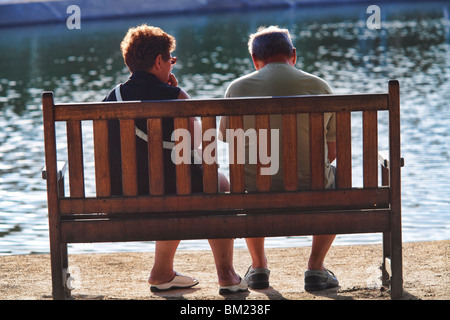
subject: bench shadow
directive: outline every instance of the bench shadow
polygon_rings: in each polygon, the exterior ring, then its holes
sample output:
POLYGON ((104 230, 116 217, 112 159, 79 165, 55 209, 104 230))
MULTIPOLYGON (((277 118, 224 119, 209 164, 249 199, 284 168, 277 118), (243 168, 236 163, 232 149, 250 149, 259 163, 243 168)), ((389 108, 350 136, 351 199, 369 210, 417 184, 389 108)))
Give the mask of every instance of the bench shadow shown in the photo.
POLYGON ((231 294, 221 295, 224 299, 225 300, 229 301, 230 300, 246 300, 246 299, 250 293, 250 291, 246 291, 242 292, 234 293, 231 294))
POLYGON ((359 287, 358 286, 347 289, 342 289, 339 285, 338 287, 319 291, 313 291, 308 293, 318 297, 323 297, 335 300, 396 300, 419 300, 421 299, 405 291, 404 292, 402 297, 398 299, 392 299, 390 296, 390 291, 383 287, 379 288, 375 288, 359 287))
POLYGON ((252 291, 257 292, 263 294, 265 294, 269 300, 289 300, 286 298, 278 291, 271 286, 267 287, 269 288, 261 289, 251 289, 252 291))
POLYGON ((314 296, 321 297, 323 297, 336 300, 355 300, 352 296, 348 296, 342 295, 341 286, 337 287, 318 291, 314 291, 306 292, 314 296))
MULTIPOLYGON (((354 287, 343 290, 339 285, 338 287, 319 291, 307 292, 313 296, 326 298, 334 300, 378 300, 380 299, 387 300, 391 299, 389 291, 382 288, 374 289, 363 287, 354 287)), ((251 289, 248 291, 237 293, 224 295, 220 295, 223 299, 228 301, 233 300, 246 300, 250 293, 253 291, 267 296, 268 300, 290 300, 286 298, 278 291, 271 286, 265 289, 251 289)), ((183 295, 193 294, 203 289, 199 288, 189 288, 187 289, 178 289, 169 291, 153 292, 150 294, 166 300, 190 300, 183 295)), ((122 300, 119 298, 114 298, 103 295, 75 294, 68 298, 68 300, 122 300)), ((402 297, 395 300, 420 300, 422 299, 405 291, 402 297)), ((52 299, 52 295, 44 295, 43 299, 52 299)))
POLYGON ((151 292, 152 295, 168 300, 190 300, 183 296, 186 294, 192 294, 200 290, 201 290, 201 288, 197 288, 193 287, 195 288, 180 289, 176 289, 168 291, 155 292, 151 292))
MULTIPOLYGON (((156 292, 152 292, 152 295, 157 296, 163 299, 168 300, 191 300, 183 296, 189 294, 193 294, 198 291, 203 289, 199 288, 190 288, 188 289, 177 289, 168 291, 156 292)), ((223 297, 224 300, 246 300, 246 299, 250 293, 249 291, 244 291, 246 292, 241 292, 237 293, 221 295, 218 294, 218 297, 223 297)))
POLYGON ((66 300, 119 300, 117 299, 112 298, 105 296, 107 295, 99 295, 81 294, 75 294, 68 297, 67 296, 66 300))

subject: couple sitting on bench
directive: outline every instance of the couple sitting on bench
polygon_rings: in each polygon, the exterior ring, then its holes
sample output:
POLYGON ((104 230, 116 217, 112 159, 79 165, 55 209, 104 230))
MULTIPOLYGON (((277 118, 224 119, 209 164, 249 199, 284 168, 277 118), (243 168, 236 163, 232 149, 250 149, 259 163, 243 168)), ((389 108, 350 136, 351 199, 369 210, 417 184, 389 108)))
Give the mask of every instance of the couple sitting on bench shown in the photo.
MULTIPOLYGON (((296 50, 292 43, 288 30, 272 26, 268 28, 260 28, 256 33, 251 35, 248 46, 256 71, 233 81, 227 89, 225 97, 247 97, 332 94, 331 90, 327 83, 321 79, 296 68, 296 50)), ((170 54, 175 50, 176 40, 159 28, 145 25, 134 28, 131 27, 120 45, 125 62, 131 73, 129 80, 118 86, 107 95, 105 101, 190 99, 189 95, 179 87, 176 77, 171 72, 178 59, 170 54)), ((262 289, 269 286, 269 273, 268 264, 264 249, 264 238, 247 238, 246 242, 252 259, 252 263, 243 280, 233 269, 233 239, 215 239, 209 241, 213 253, 217 271, 220 294, 234 293, 248 290, 248 287, 255 289, 262 289)), ((154 264, 148 280, 152 291, 161 291, 196 286, 198 280, 177 273, 173 267, 175 253, 180 241, 156 241, 154 264)), ((326 289, 338 286, 338 281, 334 275, 324 267, 324 259, 336 235, 314 235, 312 245, 311 253, 305 274, 305 290, 310 291, 326 289)), ((136 145, 139 194, 149 194, 147 129, 146 120, 136 120, 136 145)), ((310 180, 308 115, 298 115, 298 150, 303 150, 298 155, 298 181, 300 189, 308 189, 310 180)), ((119 121, 109 121, 109 142, 111 173, 111 188, 112 194, 122 194, 121 179, 121 167, 120 134, 119 121)), ((334 113, 324 113, 325 145, 325 188, 334 188, 335 168, 329 164, 335 159, 336 149, 336 122, 334 113)), ((174 127, 173 119, 165 118, 162 123, 163 133, 165 194, 176 193, 175 165, 171 157, 171 150, 174 144, 170 142, 174 127)), ((191 164, 192 192, 203 192, 202 166, 198 164, 191 164)), ((245 191, 256 191, 256 164, 245 164, 245 191)), ((194 134, 196 126, 201 126, 196 118, 190 118, 190 127, 193 151, 201 144, 194 134)), ((283 190, 283 177, 282 170, 278 170, 272 177, 272 190, 283 190)), ((230 190, 228 179, 219 172, 219 190, 224 193, 230 190)), ((270 115, 270 127, 276 129, 281 129, 281 116, 270 115)), ((254 116, 244 116, 244 130, 254 128, 254 116)), ((219 130, 223 138, 229 123, 227 117, 222 117, 219 130)), ((284 162, 278 159, 281 167, 284 162)), ((281 140, 272 142, 281 144, 281 140)))

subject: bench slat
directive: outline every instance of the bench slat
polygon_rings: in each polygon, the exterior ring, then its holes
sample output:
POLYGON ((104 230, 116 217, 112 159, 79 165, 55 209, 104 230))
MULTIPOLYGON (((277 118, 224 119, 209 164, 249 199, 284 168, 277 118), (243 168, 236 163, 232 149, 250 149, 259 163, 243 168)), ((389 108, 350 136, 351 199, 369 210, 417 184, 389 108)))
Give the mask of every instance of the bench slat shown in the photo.
POLYGON ((122 184, 123 194, 126 196, 135 196, 138 194, 137 177, 136 145, 135 130, 135 120, 120 120, 120 132, 121 148, 122 184))
MULTIPOLYGON (((261 159, 261 155, 265 155, 270 156, 271 150, 271 145, 270 120, 270 115, 255 115, 255 127, 257 135, 257 167, 256 186, 258 191, 261 192, 270 191, 271 187, 271 175, 261 175, 261 169, 263 168, 270 167, 270 163, 266 164, 262 164, 261 159), (266 130, 266 134, 262 134, 261 130, 266 130), (262 145, 266 150, 260 150, 262 145)), ((278 144, 278 141, 274 142, 278 144)))
POLYGON ((287 191, 293 191, 297 190, 298 186, 297 146, 297 114, 283 114, 282 117, 282 146, 284 178, 284 189, 287 191))
POLYGON ((206 193, 218 193, 218 177, 217 154, 217 144, 216 121, 216 117, 202 117, 201 121, 202 123, 202 136, 205 137, 205 132, 211 132, 207 130, 214 129, 215 135, 210 139, 213 141, 208 141, 204 139, 202 143, 203 157, 202 163, 203 169, 203 191, 206 193), (214 152, 208 152, 211 147, 214 152), (211 153, 212 159, 207 158, 211 153))
POLYGON ((151 195, 160 195, 164 194, 165 182, 164 177, 163 144, 162 121, 161 119, 153 118, 147 120, 148 145, 149 187, 149 191, 151 195))
POLYGON ((108 124, 106 120, 94 120, 93 123, 94 147, 95 169, 96 193, 98 197, 103 197, 111 195, 111 182, 110 169, 109 154, 108 131, 108 124))
MULTIPOLYGON (((190 164, 179 161, 179 156, 185 156, 184 154, 180 154, 176 151, 176 163, 180 163, 176 165, 176 186, 177 194, 191 194, 191 171, 190 164)), ((182 118, 176 117, 178 118, 174 118, 174 127, 176 133, 179 129, 189 130, 189 118, 182 118)), ((176 145, 183 143, 187 142, 177 138, 177 134, 175 134, 176 145)), ((191 150, 191 142, 189 138, 189 148, 186 150, 191 150)), ((189 153, 189 160, 191 157, 189 153)))
POLYGON ((59 200, 61 214, 79 214, 105 212, 112 213, 162 212, 219 210, 279 208, 301 207, 307 210, 314 208, 329 208, 338 210, 340 208, 386 208, 389 203, 389 188, 381 187, 382 188, 368 189, 332 190, 275 193, 265 193, 263 197, 256 193, 238 194, 238 193, 210 195, 202 194, 191 194, 187 196, 168 195, 162 196, 149 196, 122 198, 111 198, 107 199, 101 198, 91 198, 79 199, 63 198, 59 200))
POLYGON ((157 117, 173 118, 175 114, 179 117, 200 116, 226 116, 272 114, 287 114, 300 113, 354 111, 373 110, 388 110, 388 94, 361 94, 359 95, 327 95, 283 97, 230 98, 226 99, 200 100, 193 99, 185 100, 171 100, 144 102, 140 101, 84 103, 59 104, 55 106, 55 121, 106 119, 133 119, 157 117), (184 107, 179 107, 181 102, 184 107))
POLYGON ((316 190, 324 189, 325 185, 325 178, 324 171, 325 166, 324 162, 325 158, 324 139, 324 115, 320 113, 311 113, 309 116, 309 141, 310 149, 309 153, 310 155, 311 189, 316 190))
POLYGON ((61 221, 62 241, 67 242, 103 242, 124 241, 204 239, 212 238, 287 236, 294 236, 316 234, 329 234, 352 233, 383 232, 389 230, 389 210, 364 210, 333 212, 298 212, 294 213, 274 212, 268 212, 260 214, 233 214, 221 216, 211 215, 198 216, 157 218, 149 219, 138 218, 134 219, 103 219, 79 221, 61 221))
POLYGON ((378 182, 378 148, 377 111, 364 111, 363 114, 363 180, 364 186, 369 188, 377 186, 378 182))
POLYGON ((229 128, 233 130, 242 130, 242 132, 237 132, 233 142, 229 140, 230 164, 229 168, 230 174, 230 189, 232 193, 243 193, 245 190, 244 170, 245 166, 244 164, 245 158, 245 148, 243 130, 243 116, 229 116, 229 128), (231 145, 232 142, 233 148, 231 145))
POLYGON ((352 187, 352 161, 351 128, 351 116, 350 112, 340 112, 336 113, 336 159, 337 168, 336 179, 337 188, 343 189, 347 189, 352 187))
POLYGON ((69 179, 70 197, 79 197, 81 198, 85 196, 84 174, 83 159, 83 153, 82 134, 81 121, 67 121, 67 137, 68 151, 69 173, 69 179))

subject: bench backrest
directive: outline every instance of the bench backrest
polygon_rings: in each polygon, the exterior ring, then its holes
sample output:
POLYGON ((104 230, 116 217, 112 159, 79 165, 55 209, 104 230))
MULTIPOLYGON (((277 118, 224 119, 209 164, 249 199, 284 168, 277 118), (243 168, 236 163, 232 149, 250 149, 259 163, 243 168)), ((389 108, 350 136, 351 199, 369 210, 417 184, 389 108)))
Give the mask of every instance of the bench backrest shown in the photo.
MULTIPOLYGON (((272 97, 197 100, 183 100, 54 104, 52 92, 43 93, 45 144, 49 206, 57 208, 59 214, 110 212, 165 212, 249 208, 253 209, 302 207, 309 208, 388 208, 393 200, 400 197, 400 148, 399 87, 397 81, 389 81, 389 93, 375 94, 272 97), (231 129, 243 128, 243 115, 255 115, 256 128, 270 130, 269 115, 280 114, 282 118, 282 144, 280 148, 284 163, 284 187, 286 192, 270 192, 271 175, 257 175, 257 193, 244 193, 244 164, 235 161, 230 166, 230 194, 219 194, 217 188, 217 163, 203 163, 204 194, 191 194, 191 180, 189 164, 178 164, 176 168, 177 195, 164 195, 164 186, 162 136, 162 117, 174 118, 175 129, 188 129, 188 118, 194 116, 201 118, 203 132, 216 128, 216 117, 228 116, 231 129), (297 191, 297 113, 309 113, 311 190, 304 192, 297 191), (324 180, 324 141, 323 116, 325 112, 336 112, 337 190, 325 190, 324 180), (120 119, 123 197, 111 196, 111 180, 108 144, 108 120, 120 119), (148 138, 149 196, 138 196, 135 133, 135 119, 147 119, 148 138), (363 152, 363 188, 352 188, 351 112, 362 112, 363 152), (378 186, 378 114, 381 110, 389 113, 389 155, 391 184, 387 186, 378 186), (65 122, 67 134, 67 156, 69 163, 70 196, 58 196, 57 177, 57 151, 55 126, 56 122, 65 122), (85 176, 83 162, 83 144, 82 121, 93 121, 96 197, 85 197, 85 176)), ((203 142, 203 149, 217 140, 203 142)), ((258 156, 258 166, 263 166, 258 156)))

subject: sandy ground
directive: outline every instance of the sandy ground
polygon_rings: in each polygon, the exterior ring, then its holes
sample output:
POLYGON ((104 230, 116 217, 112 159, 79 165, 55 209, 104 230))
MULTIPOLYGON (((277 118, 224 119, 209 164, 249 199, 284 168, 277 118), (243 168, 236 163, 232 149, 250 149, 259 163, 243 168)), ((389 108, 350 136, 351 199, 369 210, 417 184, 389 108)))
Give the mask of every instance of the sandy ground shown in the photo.
MULTIPOLYGON (((379 267, 381 263, 382 251, 381 245, 333 246, 327 257, 326 266, 335 273, 340 282, 340 287, 315 293, 304 292, 303 274, 310 251, 309 247, 266 249, 271 271, 270 288, 262 290, 254 290, 229 296, 222 296, 218 294, 217 280, 211 251, 178 251, 176 258, 176 270, 180 273, 199 278, 200 284, 190 289, 161 293, 151 293, 147 281, 154 254, 135 252, 126 253, 84 254, 70 255, 69 262, 74 276, 72 296, 77 300, 224 300, 325 300, 329 299, 346 300, 390 300, 389 292, 381 286, 379 267)), ((404 286, 405 294, 403 300, 448 300, 450 296, 450 241, 403 243, 404 286)), ((31 255, 0 256, 0 300, 51 300, 50 256, 45 254, 31 255)), ((234 261, 236 271, 243 277, 250 263, 250 257, 246 249, 236 249, 234 261)))

